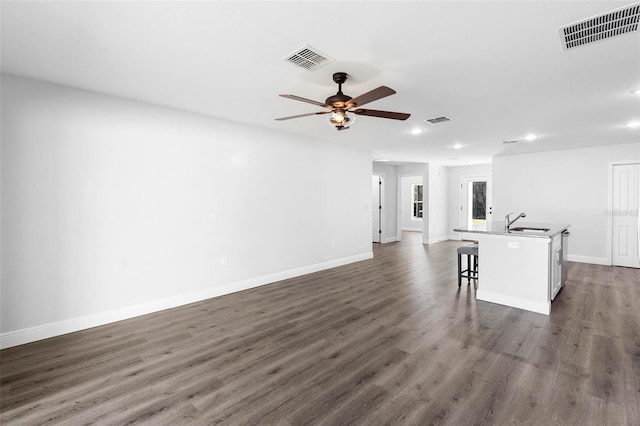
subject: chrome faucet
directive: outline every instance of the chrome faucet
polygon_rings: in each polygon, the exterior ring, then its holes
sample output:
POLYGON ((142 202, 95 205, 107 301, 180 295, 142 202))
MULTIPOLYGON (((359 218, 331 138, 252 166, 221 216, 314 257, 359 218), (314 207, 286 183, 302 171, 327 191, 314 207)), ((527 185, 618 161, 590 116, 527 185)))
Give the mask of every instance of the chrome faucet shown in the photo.
POLYGON ((510 213, 505 216, 505 230, 508 231, 509 231, 511 225, 519 219, 523 217, 527 217, 525 213, 521 213, 514 219, 510 221, 510 215, 514 214, 514 212, 510 213))

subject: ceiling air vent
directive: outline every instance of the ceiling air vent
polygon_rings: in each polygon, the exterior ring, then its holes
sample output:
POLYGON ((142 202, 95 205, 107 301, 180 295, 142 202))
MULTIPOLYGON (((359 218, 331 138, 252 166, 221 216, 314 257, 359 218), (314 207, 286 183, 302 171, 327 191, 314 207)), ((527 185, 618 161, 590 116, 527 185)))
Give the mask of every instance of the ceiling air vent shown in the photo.
POLYGON ((293 64, 298 67, 306 69, 310 71, 314 71, 334 61, 333 59, 310 46, 306 45, 298 49, 294 52, 286 56, 284 60, 293 64))
POLYGON ((637 30, 640 19, 640 3, 636 3, 616 10, 559 28, 562 41, 563 50, 567 50, 584 45, 637 30))
POLYGON ((433 119, 427 119, 426 121, 432 124, 433 125, 445 122, 451 121, 451 119, 445 116, 440 116, 442 117, 431 118, 433 119))
POLYGON ((501 142, 504 144, 514 144, 520 142, 517 140, 506 140, 501 142))

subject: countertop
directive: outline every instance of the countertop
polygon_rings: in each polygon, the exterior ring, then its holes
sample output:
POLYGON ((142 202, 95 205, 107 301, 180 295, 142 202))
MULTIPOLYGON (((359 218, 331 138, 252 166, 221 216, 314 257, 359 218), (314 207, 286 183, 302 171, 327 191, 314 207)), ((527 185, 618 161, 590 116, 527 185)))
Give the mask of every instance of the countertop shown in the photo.
POLYGON ((526 222, 517 221, 510 226, 513 228, 523 227, 532 228, 547 228, 550 230, 545 232, 506 231, 504 221, 495 221, 489 223, 486 230, 479 230, 463 228, 457 228, 453 230, 456 232, 486 234, 524 237, 545 238, 550 238, 564 231, 571 226, 569 224, 546 223, 526 222))

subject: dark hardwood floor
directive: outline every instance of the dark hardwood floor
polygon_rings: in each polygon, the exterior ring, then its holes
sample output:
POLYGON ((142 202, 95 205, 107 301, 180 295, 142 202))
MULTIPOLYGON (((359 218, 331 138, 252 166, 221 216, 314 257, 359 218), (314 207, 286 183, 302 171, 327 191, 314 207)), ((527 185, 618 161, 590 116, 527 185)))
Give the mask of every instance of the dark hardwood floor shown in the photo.
POLYGON ((475 300, 474 285, 457 287, 455 248, 462 243, 451 241, 423 247, 419 234, 405 233, 403 242, 375 246, 373 259, 117 323, 0 351, 1 423, 12 425, 61 424, 131 424, 176 425, 180 424, 373 425, 483 424, 582 425, 611 425, 640 424, 640 270, 570 263, 568 283, 553 303, 550 317, 475 300))

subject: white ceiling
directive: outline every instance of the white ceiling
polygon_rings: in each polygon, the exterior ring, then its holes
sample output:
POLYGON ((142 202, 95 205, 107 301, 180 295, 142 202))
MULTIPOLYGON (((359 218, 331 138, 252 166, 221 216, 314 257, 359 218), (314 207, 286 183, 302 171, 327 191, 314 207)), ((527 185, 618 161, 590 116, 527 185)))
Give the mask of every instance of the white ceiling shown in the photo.
POLYGON ((629 1, 510 1, 272 2, 153 2, 59 2, 1 1, 2 72, 14 74, 308 136, 372 150, 372 158, 457 165, 487 162, 495 155, 553 150, 586 146, 640 142, 640 129, 625 128, 624 123, 640 119, 640 96, 630 93, 640 87, 640 35, 638 31, 563 52, 558 27, 633 3, 629 1), (394 88, 398 94, 368 104, 366 108, 412 113, 406 122, 359 116, 348 131, 338 132, 327 124, 327 115, 275 122, 274 118, 322 110, 311 105, 279 97, 282 92, 322 101, 338 89, 330 76, 338 70, 350 74, 342 91, 354 97, 383 84, 394 88), (307 44, 334 58, 335 62, 312 73, 282 60, 286 55, 307 44), (504 140, 523 139, 529 132, 541 135, 536 141, 505 145, 504 140), (453 121, 433 126, 424 120, 444 115, 453 121), (414 126, 425 129, 419 136, 409 133, 414 126))

